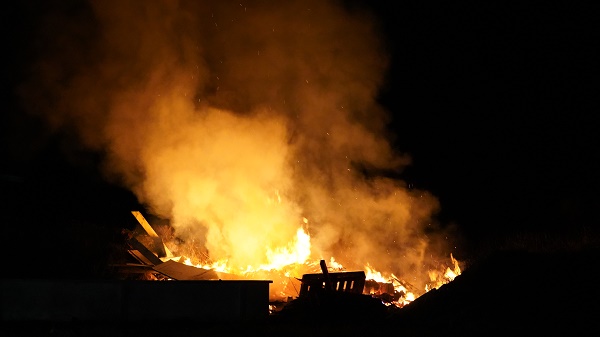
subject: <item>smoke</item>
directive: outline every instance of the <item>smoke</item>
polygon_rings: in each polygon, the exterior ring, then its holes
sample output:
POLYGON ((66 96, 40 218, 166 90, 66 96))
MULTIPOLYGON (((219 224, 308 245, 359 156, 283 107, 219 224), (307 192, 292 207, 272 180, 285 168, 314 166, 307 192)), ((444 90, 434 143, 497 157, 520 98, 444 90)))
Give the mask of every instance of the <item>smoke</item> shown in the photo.
POLYGON ((226 259, 235 267, 266 263, 265 249, 284 246, 294 239, 300 225, 311 235, 313 258, 333 258, 345 265, 361 268, 366 264, 399 274, 421 272, 430 257, 429 243, 425 232, 439 206, 436 198, 425 191, 409 190, 403 182, 370 172, 399 172, 410 163, 410 158, 391 149, 386 126, 390 114, 375 101, 389 62, 376 19, 367 12, 333 1, 286 1, 275 4, 268 1, 101 1, 63 3, 45 18, 38 39, 39 60, 21 91, 30 111, 44 117, 55 130, 73 130, 86 148, 103 153, 106 177, 127 187, 156 215, 169 219, 178 236, 204 246, 213 260, 226 259))

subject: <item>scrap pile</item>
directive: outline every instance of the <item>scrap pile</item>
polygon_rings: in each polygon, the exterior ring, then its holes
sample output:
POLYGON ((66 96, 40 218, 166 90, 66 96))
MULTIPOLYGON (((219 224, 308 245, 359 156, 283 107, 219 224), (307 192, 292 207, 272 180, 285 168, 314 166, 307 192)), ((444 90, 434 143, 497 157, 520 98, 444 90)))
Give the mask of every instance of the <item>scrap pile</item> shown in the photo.
POLYGON ((139 211, 132 211, 132 213, 140 225, 133 231, 123 229, 127 252, 131 261, 122 263, 112 264, 112 266, 116 271, 118 278, 123 279, 168 280, 216 280, 225 279, 229 280, 240 279, 240 277, 230 274, 219 272, 212 270, 187 265, 181 262, 181 257, 175 257, 165 244, 162 239, 151 226, 139 211))
MULTIPOLYGON (((320 260, 321 273, 306 273, 298 280, 301 284, 299 293, 297 298, 288 298, 286 302, 276 301, 271 301, 271 313, 276 314, 280 317, 301 317, 318 313, 329 316, 334 312, 346 318, 351 317, 358 312, 362 317, 372 315, 380 316, 387 314, 387 307, 402 295, 394 290, 393 284, 377 282, 373 280, 367 279, 364 271, 352 271, 330 272, 324 260, 320 260)), ((138 223, 135 230, 123 230, 127 255, 129 261, 113 265, 120 279, 155 280, 161 281, 176 280, 247 280, 242 276, 220 272, 215 270, 196 267, 183 263, 184 258, 175 256, 164 243, 162 239, 147 221, 139 211, 131 211, 138 223)))

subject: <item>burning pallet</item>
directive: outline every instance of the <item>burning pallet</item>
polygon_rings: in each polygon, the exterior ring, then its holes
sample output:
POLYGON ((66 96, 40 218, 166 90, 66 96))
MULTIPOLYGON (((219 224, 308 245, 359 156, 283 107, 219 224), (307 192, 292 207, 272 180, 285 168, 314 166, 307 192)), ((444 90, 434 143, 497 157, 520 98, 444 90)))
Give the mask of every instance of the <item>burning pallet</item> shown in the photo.
POLYGON ((341 320, 357 319, 382 318, 387 312, 387 308, 380 300, 364 293, 366 281, 366 275, 364 271, 346 272, 329 272, 324 260, 320 261, 322 273, 304 274, 301 280, 301 289, 298 297, 284 306, 276 315, 282 319, 303 320, 322 319, 326 316, 328 320, 343 319, 341 320))
POLYGON ((332 273, 328 272, 326 264, 324 260, 321 260, 320 264, 321 264, 322 273, 304 274, 301 280, 302 285, 300 290, 299 297, 305 297, 310 295, 315 292, 320 292, 324 290, 362 294, 365 286, 366 276, 364 271, 348 272, 336 272, 332 273))

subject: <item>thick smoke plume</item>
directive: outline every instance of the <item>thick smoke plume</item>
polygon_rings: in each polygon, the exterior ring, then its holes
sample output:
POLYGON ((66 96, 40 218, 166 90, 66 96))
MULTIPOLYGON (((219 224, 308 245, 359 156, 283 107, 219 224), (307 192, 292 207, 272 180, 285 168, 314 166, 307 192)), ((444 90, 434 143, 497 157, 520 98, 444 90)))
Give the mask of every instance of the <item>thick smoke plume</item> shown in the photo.
POLYGON ((388 141, 386 126, 389 115, 376 101, 389 62, 375 18, 364 11, 332 1, 109 1, 66 2, 44 19, 36 45, 41 55, 21 93, 30 111, 44 116, 54 129, 74 130, 87 148, 105 154, 105 176, 130 188, 152 213, 169 220, 177 236, 206 250, 212 260, 228 259, 231 265, 241 268, 268 263, 265 251, 290 244, 301 225, 311 237, 311 255, 316 259, 333 257, 348 268, 361 268, 368 263, 376 269, 413 277, 410 281, 420 283, 434 259, 425 231, 438 207, 437 199, 424 191, 408 190, 403 182, 371 172, 399 172, 410 163, 410 157, 396 153, 388 141))

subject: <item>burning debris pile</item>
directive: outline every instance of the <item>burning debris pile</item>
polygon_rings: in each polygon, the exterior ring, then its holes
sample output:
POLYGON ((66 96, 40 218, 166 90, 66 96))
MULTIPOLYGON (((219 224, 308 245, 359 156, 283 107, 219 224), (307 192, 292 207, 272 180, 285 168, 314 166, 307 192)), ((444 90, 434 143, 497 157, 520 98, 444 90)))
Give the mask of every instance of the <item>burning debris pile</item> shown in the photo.
POLYGON ((122 232, 125 237, 127 254, 136 262, 126 262, 112 265, 120 279, 152 280, 160 281, 171 280, 202 280, 243 279, 242 277, 206 268, 197 268, 184 263, 181 256, 176 257, 165 244, 163 240, 156 232, 139 211, 132 211, 132 213, 138 221, 139 225, 133 232, 124 228, 122 232))
MULTIPOLYGON (((271 313, 278 313, 294 301, 296 307, 303 305, 335 299, 336 304, 340 299, 349 300, 357 298, 364 302, 363 296, 356 297, 356 295, 366 295, 384 306, 402 307, 415 299, 416 295, 426 291, 419 292, 415 287, 393 275, 386 279, 378 272, 367 266, 365 271, 345 271, 343 267, 332 258, 331 261, 335 268, 329 267, 324 259, 319 261, 320 272, 315 272, 314 263, 308 262, 291 266, 283 265, 278 268, 249 269, 245 272, 232 273, 223 262, 203 265, 193 265, 190 258, 185 256, 176 256, 139 211, 131 211, 139 223, 135 230, 123 230, 127 247, 126 251, 133 262, 125 262, 112 265, 120 279, 150 280, 158 281, 199 280, 273 280, 275 283, 269 295, 271 313), (301 279, 291 271, 301 274, 301 279), (281 289, 291 289, 295 290, 286 292, 281 289)), ((433 279, 436 288, 452 280, 461 271, 457 261, 451 256, 454 270, 448 267, 442 281, 433 279)), ((437 274, 433 270, 430 274, 437 274)))
POLYGON ((394 116, 378 101, 379 90, 386 85, 389 58, 379 23, 369 11, 336 1, 287 1, 278 5, 262 1, 106 1, 75 1, 73 6, 52 2, 47 20, 41 20, 32 47, 40 58, 34 61, 19 91, 25 109, 45 121, 51 130, 66 138, 65 151, 89 151, 98 155, 103 178, 130 191, 149 213, 168 221, 174 237, 160 237, 148 227, 128 235, 129 254, 137 264, 125 266, 148 278, 167 279, 205 278, 230 275, 257 280, 273 280, 270 290, 273 301, 299 297, 302 275, 320 272, 319 260, 327 261, 329 272, 365 271, 365 290, 399 306, 450 280, 458 265, 451 255, 455 248, 445 227, 434 220, 440 206, 437 197, 402 180, 403 169, 411 164, 411 157, 393 143, 394 133, 389 127, 392 117, 402 121, 401 111, 394 116))

